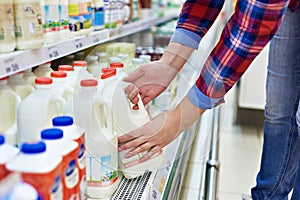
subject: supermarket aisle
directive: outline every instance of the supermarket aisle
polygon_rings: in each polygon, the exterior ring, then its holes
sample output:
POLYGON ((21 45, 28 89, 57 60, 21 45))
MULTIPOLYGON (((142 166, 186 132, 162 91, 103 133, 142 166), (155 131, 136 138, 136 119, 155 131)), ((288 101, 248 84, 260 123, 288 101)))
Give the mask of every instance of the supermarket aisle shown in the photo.
MULTIPOLYGON (((253 127, 244 127, 234 124, 234 116, 235 96, 236 90, 234 87, 228 94, 226 98, 226 104, 223 105, 223 111, 224 115, 221 119, 221 129, 219 143, 219 159, 221 163, 219 177, 219 200, 240 200, 242 194, 250 194, 250 190, 255 184, 255 180, 259 167, 262 145, 262 129, 253 127)), ((203 170, 205 166, 206 158, 208 155, 209 151, 207 147, 209 139, 211 119, 211 111, 202 116, 201 122, 200 133, 194 142, 187 168, 185 179, 183 183, 180 198, 182 200, 190 200, 203 199, 203 192, 204 184, 202 180, 204 176, 203 170)))

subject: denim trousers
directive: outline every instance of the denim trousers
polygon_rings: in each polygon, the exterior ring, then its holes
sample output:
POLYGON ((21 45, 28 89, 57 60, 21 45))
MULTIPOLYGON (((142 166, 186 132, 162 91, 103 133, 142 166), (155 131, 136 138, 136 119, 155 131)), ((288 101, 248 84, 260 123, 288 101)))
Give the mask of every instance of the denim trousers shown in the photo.
POLYGON ((278 31, 271 41, 270 46, 266 90, 266 102, 265 111, 264 132, 263 149, 260 170, 256 179, 256 185, 251 191, 252 198, 255 200, 284 200, 288 199, 288 195, 293 188, 292 200, 300 200, 300 130, 299 126, 300 122, 300 107, 299 103, 300 91, 300 7, 296 11, 292 12, 287 10, 283 21, 278 31))

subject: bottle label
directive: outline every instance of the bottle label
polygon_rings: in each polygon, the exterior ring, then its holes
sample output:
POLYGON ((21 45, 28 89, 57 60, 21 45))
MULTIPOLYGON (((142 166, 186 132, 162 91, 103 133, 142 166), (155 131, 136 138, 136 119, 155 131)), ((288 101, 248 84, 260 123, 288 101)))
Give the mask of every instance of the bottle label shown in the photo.
POLYGON ((51 187, 51 200, 62 200, 63 198, 63 189, 61 181, 61 177, 59 174, 55 179, 55 180, 51 187))
POLYGON ((34 39, 43 39, 42 20, 41 10, 40 5, 39 3, 17 3, 19 4, 14 4, 14 11, 16 18, 15 17, 16 31, 16 37, 17 37, 19 41, 26 41, 34 39))
POLYGON ((92 16, 93 18, 92 11, 92 7, 91 2, 83 2, 78 4, 79 6, 80 23, 80 28, 83 29, 87 29, 92 27, 92 16))
POLYGON ((70 161, 66 170, 65 171, 65 183, 66 187, 70 189, 71 188, 75 187, 78 184, 79 180, 79 172, 77 167, 76 166, 76 160, 74 159, 70 161))
POLYGON ((1 12, 0 21, 0 44, 7 44, 15 42, 15 38, 14 21, 14 17, 13 8, 12 4, 2 4, 0 7, 0 14, 1 12))
POLYGON ((67 4, 65 5, 59 5, 58 8, 59 16, 60 30, 65 30, 69 29, 69 17, 68 10, 68 6, 67 4))
POLYGON ((78 165, 80 169, 84 169, 86 167, 85 154, 85 147, 83 143, 81 143, 78 153, 78 165))
POLYGON ((46 5, 45 5, 43 10, 42 8, 43 24, 43 29, 44 33, 54 32, 59 31, 59 15, 58 6, 56 5, 46 5))
POLYGON ((77 162, 80 174, 80 187, 81 199, 86 199, 86 160, 85 143, 85 137, 83 133, 82 136, 75 141, 79 144, 78 151, 78 157, 77 162))
POLYGON ((105 28, 111 28, 111 9, 110 4, 108 0, 104 0, 104 18, 105 28))
POLYGON ((87 185, 90 186, 108 186, 114 183, 118 180, 117 159, 117 153, 115 152, 114 154, 106 156, 102 156, 98 157, 94 156, 87 156, 87 185))
POLYGON ((79 13, 79 9, 78 4, 68 4, 69 21, 69 27, 70 31, 75 32, 79 31, 80 29, 79 13))

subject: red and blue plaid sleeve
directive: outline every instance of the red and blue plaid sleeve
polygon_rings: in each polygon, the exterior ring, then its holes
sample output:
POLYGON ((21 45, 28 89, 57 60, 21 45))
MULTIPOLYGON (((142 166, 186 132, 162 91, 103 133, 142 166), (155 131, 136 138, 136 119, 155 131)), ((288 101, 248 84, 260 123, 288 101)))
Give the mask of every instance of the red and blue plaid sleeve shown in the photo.
POLYGON ((182 44, 189 47, 196 49, 198 48, 200 41, 209 29, 214 22, 221 10, 225 0, 187 0, 183 5, 177 24, 175 32, 172 37, 171 41, 182 44))
POLYGON ((227 23, 222 33, 219 41, 207 60, 196 83, 189 92, 188 95, 189 100, 195 105, 201 108, 206 109, 214 107, 223 102, 223 97, 239 79, 254 59, 261 51, 270 40, 276 32, 283 18, 284 13, 290 0, 241 0, 237 2, 234 14, 227 23))

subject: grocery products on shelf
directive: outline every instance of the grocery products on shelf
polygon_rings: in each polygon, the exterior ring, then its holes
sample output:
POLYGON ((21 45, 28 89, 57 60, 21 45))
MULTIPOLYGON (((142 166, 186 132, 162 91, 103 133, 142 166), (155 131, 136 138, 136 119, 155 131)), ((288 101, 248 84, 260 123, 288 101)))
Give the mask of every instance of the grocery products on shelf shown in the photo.
POLYGON ((9 76, 7 84, 14 92, 20 96, 22 100, 23 100, 34 91, 34 89, 30 84, 25 81, 24 76, 24 71, 20 71, 22 72, 19 72, 10 76, 9 76))
POLYGON ((24 142, 39 140, 40 138, 40 131, 46 127, 51 126, 53 117, 58 116, 63 114, 64 109, 66 102, 63 98, 55 95, 51 91, 53 80, 48 77, 39 77, 35 79, 36 89, 35 91, 31 93, 28 97, 23 100, 18 107, 17 116, 18 138, 18 144, 20 145, 24 142))

